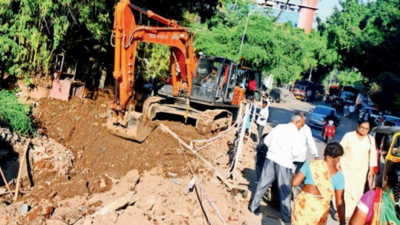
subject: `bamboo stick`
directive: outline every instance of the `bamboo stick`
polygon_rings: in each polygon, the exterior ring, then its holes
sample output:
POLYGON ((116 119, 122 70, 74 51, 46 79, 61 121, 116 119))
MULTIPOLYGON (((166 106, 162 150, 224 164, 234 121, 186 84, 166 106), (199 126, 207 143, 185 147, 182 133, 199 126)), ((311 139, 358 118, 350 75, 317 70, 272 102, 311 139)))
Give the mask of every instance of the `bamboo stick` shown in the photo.
POLYGON ((14 197, 14 201, 16 201, 17 200, 20 186, 20 178, 22 170, 22 168, 24 164, 26 156, 27 151, 29 148, 30 142, 29 140, 24 151, 22 160, 21 160, 18 174, 16 188, 14 197))
POLYGON ((213 170, 218 178, 228 187, 228 190, 230 190, 234 187, 231 184, 226 181, 222 175, 218 173, 218 172, 212 165, 212 164, 203 157, 193 150, 194 149, 181 139, 180 139, 178 135, 168 128, 168 127, 161 123, 159 126, 160 126, 160 128, 169 133, 185 147, 193 154, 195 155, 206 164, 209 168, 213 170))
POLYGON ((11 193, 12 197, 13 196, 12 192, 9 186, 5 176, 1 167, 0 165, 0 172, 4 182, 9 193, 11 193))

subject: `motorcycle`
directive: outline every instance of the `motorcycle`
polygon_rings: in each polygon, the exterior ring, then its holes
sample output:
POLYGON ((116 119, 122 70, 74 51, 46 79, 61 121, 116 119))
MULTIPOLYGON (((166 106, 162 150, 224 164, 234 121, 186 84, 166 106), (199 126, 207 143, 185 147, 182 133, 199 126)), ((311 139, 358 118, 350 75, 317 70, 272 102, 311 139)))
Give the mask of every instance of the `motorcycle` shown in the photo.
POLYGON ((325 121, 325 124, 323 134, 323 140, 327 143, 331 142, 333 139, 335 135, 336 129, 336 127, 333 120, 328 120, 330 121, 325 121))
POLYGON ((343 111, 344 105, 344 100, 340 98, 337 98, 333 101, 332 106, 332 107, 336 109, 338 111, 343 111))

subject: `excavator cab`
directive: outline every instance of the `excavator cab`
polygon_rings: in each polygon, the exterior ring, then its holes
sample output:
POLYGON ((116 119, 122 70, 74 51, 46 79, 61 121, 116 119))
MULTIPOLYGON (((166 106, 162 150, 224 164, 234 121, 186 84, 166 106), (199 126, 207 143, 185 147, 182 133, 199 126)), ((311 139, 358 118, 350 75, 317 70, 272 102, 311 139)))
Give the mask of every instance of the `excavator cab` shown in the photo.
POLYGON ((230 60, 226 58, 220 57, 212 57, 202 56, 199 60, 193 79, 193 82, 191 92, 191 99, 195 101, 205 102, 210 104, 219 103, 229 104, 232 102, 233 92, 235 87, 235 83, 237 78, 237 65, 230 60))

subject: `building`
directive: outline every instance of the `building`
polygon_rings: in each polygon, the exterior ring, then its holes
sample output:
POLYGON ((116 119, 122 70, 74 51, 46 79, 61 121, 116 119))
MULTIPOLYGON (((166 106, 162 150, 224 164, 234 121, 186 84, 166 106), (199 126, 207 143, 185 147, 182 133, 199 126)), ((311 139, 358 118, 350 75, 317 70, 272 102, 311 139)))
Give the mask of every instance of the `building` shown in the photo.
MULTIPOLYGON (((277 22, 283 23, 288 22, 292 22, 293 26, 304 29, 306 33, 310 33, 312 28, 315 12, 318 8, 317 7, 318 0, 290 0, 285 9, 283 13, 277 22)), ((261 0, 257 0, 257 3, 273 9, 274 16, 277 16, 284 7, 287 0, 273 0, 269 1, 261 0)))

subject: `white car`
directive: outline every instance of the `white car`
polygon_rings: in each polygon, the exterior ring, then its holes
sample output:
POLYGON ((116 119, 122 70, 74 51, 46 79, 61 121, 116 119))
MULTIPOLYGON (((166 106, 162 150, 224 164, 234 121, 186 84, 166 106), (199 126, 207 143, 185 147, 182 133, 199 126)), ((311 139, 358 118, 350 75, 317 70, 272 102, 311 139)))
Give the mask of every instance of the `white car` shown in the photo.
MULTIPOLYGON (((330 112, 333 111, 334 111, 334 115, 337 116, 337 113, 335 108, 330 107, 322 105, 317 105, 317 107, 313 110, 312 111, 307 124, 310 126, 314 127, 323 128, 325 125, 324 118, 332 113, 330 112)), ((339 117, 338 118, 339 120, 339 117)))

